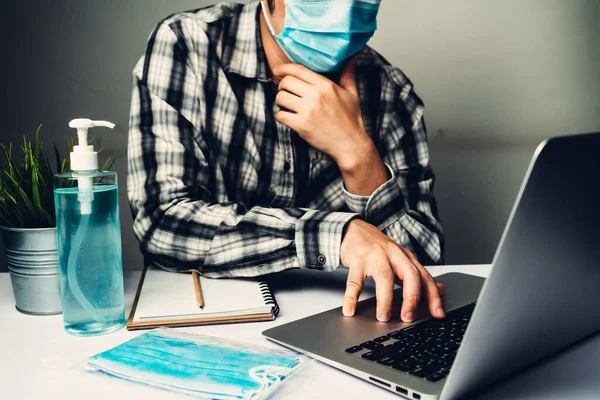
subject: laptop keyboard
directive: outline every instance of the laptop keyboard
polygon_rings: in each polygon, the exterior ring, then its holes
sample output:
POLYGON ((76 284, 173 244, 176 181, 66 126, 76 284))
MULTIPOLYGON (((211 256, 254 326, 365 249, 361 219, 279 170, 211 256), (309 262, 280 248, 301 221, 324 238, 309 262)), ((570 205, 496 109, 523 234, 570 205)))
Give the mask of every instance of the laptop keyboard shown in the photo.
POLYGON ((444 378, 448 375, 476 303, 473 303, 447 313, 443 320, 430 319, 404 329, 391 332, 384 336, 378 337, 347 349, 346 352, 359 355, 364 359, 413 375, 431 382, 436 382, 444 378))

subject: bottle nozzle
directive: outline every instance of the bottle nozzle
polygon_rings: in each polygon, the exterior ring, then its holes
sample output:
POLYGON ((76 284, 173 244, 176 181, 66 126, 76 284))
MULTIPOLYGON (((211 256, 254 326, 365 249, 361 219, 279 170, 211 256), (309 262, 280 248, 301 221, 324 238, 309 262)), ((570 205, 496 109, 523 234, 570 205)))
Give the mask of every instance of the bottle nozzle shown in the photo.
POLYGON ((103 127, 114 128, 116 124, 106 121, 96 121, 83 118, 78 119, 74 119, 69 122, 69 127, 77 130, 79 144, 74 146, 73 151, 70 155, 71 167, 73 171, 78 173, 77 179, 79 192, 78 197, 82 215, 86 215, 91 214, 92 210, 93 190, 93 178, 84 172, 98 169, 98 157, 94 147, 88 144, 88 129, 94 127, 103 127))
POLYGON ((107 127, 111 129, 115 128, 115 124, 107 121, 93 121, 95 127, 107 127))
POLYGON ((88 129, 94 127, 107 127, 113 129, 116 125, 107 121, 95 121, 90 119, 80 118, 78 119, 74 119, 69 122, 69 127, 76 129, 79 141, 78 145, 75 145, 72 153, 71 154, 71 169, 77 171, 94 170, 98 168, 97 158, 97 154, 94 150, 93 146, 88 146, 88 129))
POLYGON ((73 119, 69 124, 69 127, 77 129, 88 129, 92 127, 98 127, 96 126, 107 127, 113 129, 116 125, 112 123, 107 121, 96 121, 88 119, 81 118, 77 119, 73 119))

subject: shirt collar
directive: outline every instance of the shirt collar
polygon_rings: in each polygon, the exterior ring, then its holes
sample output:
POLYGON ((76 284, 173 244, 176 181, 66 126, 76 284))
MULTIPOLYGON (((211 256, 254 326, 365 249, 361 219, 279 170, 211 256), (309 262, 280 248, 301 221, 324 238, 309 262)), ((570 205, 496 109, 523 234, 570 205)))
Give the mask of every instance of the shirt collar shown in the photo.
POLYGON ((260 1, 253 1, 243 7, 239 16, 239 20, 237 26, 231 26, 230 30, 227 34, 232 36, 229 41, 232 45, 230 57, 227 57, 228 61, 224 60, 224 69, 229 72, 237 74, 248 78, 252 78, 264 81, 268 81, 267 67, 267 62, 262 43, 260 25, 260 1))

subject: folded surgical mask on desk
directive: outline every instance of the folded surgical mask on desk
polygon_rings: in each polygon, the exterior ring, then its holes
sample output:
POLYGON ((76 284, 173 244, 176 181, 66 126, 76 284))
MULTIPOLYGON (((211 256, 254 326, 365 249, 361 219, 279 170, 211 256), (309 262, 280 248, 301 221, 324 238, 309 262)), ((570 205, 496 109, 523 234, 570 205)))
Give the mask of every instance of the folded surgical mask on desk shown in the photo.
POLYGON ((197 396, 201 398, 220 399, 252 399, 261 398, 275 388, 275 386, 295 372, 306 362, 306 358, 291 352, 274 350, 243 344, 225 339, 175 332, 168 329, 158 329, 141 335, 112 349, 91 357, 87 362, 87 367, 124 379, 197 396))

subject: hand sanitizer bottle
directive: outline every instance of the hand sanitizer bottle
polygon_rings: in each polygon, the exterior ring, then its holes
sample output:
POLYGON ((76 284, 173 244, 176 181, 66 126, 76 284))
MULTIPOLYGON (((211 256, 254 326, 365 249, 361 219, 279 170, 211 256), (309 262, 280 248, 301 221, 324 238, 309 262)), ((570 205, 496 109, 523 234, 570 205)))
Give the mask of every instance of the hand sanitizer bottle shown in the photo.
POLYGON ((121 242, 117 178, 116 172, 98 172, 98 156, 93 147, 88 145, 88 129, 97 126, 113 128, 114 124, 104 121, 94 121, 87 119, 76 119, 69 122, 69 127, 77 129, 79 144, 75 146, 70 156, 71 172, 54 175, 54 194, 57 230, 64 326, 68 333, 79 336, 89 336, 109 333, 122 328, 125 324, 121 242))

